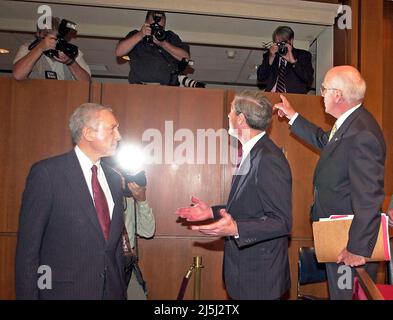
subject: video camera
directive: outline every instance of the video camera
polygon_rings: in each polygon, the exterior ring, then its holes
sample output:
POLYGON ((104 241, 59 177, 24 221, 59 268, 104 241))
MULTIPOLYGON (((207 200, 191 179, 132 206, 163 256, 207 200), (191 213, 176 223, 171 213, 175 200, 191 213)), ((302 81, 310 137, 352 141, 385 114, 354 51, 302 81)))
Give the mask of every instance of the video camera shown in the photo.
POLYGON ((147 41, 148 43, 152 43, 153 41, 152 37, 154 36, 158 41, 164 41, 166 38, 166 33, 164 27, 159 24, 163 16, 159 13, 154 13, 153 18, 154 22, 150 24, 151 32, 151 36, 149 36, 147 37, 147 41))
MULTIPOLYGON (((46 50, 44 53, 47 56, 51 58, 55 57, 59 58, 59 51, 63 52, 66 55, 73 60, 77 57, 78 53, 78 47, 68 42, 65 39, 69 34, 77 32, 76 23, 69 21, 65 19, 62 19, 59 25, 58 30, 57 41, 55 49, 46 50)), ((28 49, 31 50, 43 39, 37 38, 29 47, 28 49)))

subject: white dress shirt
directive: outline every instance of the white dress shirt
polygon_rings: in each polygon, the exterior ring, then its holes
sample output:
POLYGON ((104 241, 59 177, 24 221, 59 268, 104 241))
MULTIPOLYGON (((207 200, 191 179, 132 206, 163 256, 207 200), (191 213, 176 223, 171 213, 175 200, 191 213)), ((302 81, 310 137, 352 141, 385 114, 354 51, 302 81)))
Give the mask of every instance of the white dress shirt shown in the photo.
POLYGON ((92 175, 92 171, 91 169, 93 165, 97 165, 97 174, 98 180, 105 195, 108 204, 110 219, 112 218, 113 209, 114 207, 114 203, 111 192, 104 173, 100 164, 100 160, 93 164, 92 162, 83 152, 77 145, 75 148, 75 152, 78 159, 81 167, 88 187, 92 198, 94 203, 92 187, 91 183, 92 175))
POLYGON ((266 132, 264 131, 262 131, 262 132, 252 138, 243 145, 242 146, 242 159, 239 168, 241 167, 244 161, 247 157, 250 152, 257 142, 264 136, 266 132))

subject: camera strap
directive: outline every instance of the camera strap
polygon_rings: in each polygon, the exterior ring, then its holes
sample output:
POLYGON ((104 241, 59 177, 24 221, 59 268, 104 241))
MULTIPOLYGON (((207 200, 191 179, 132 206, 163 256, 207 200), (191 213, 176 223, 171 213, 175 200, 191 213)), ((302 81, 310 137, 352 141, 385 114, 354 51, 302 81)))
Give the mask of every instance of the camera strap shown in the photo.
POLYGON ((179 68, 177 64, 177 66, 173 66, 173 62, 168 59, 168 58, 163 51, 164 51, 163 49, 158 46, 157 47, 158 51, 164 59, 166 61, 167 65, 171 67, 170 74, 171 75, 170 78, 169 85, 174 86, 179 86, 178 76, 179 72, 179 68))

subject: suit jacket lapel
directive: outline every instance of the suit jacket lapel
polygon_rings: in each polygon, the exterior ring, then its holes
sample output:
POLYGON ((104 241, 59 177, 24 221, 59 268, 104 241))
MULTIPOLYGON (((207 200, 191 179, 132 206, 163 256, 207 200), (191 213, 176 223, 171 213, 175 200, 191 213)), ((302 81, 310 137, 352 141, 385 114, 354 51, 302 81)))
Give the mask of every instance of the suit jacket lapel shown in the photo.
POLYGON ((80 203, 80 206, 84 214, 86 214, 94 227, 97 235, 101 241, 105 242, 105 240, 100 226, 98 220, 93 200, 85 180, 83 172, 76 155, 74 150, 68 153, 67 163, 67 167, 64 171, 69 185, 74 194, 74 198, 80 203))
POLYGON ((253 161, 256 155, 258 150, 263 147, 268 138, 266 133, 254 146, 249 154, 248 154, 238 172, 233 182, 230 193, 228 198, 227 207, 226 207, 228 212, 231 205, 237 194, 245 182, 247 178, 250 174, 253 166, 253 161))
POLYGON ((336 132, 331 141, 326 144, 322 152, 319 160, 316 167, 314 177, 314 181, 324 164, 329 158, 333 153, 334 151, 340 144, 344 135, 350 127, 352 123, 364 110, 363 106, 361 106, 350 115, 344 122, 336 132))

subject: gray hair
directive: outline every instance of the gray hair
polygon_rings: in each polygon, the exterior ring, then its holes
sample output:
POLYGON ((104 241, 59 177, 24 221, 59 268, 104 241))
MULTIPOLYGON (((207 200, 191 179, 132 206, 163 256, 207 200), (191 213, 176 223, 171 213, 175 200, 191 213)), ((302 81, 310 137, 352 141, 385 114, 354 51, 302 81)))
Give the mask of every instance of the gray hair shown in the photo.
POLYGON ((366 91, 366 82, 357 69, 351 66, 339 66, 332 69, 335 71, 335 72, 331 79, 331 85, 335 88, 341 90, 342 96, 348 103, 353 104, 357 104, 363 102, 366 91))
POLYGON ((96 129, 98 124, 97 113, 103 110, 106 110, 112 112, 114 111, 109 107, 94 103, 84 103, 77 108, 73 113, 70 118, 69 122, 69 126, 71 133, 73 141, 77 144, 81 139, 82 133, 83 128, 87 127, 91 127, 96 129))
POLYGON ((284 40, 288 41, 294 38, 294 33, 293 29, 288 26, 280 26, 276 28, 273 33, 272 36, 273 41, 275 41, 276 36, 280 35, 283 39, 284 40))
POLYGON ((245 116, 246 122, 250 128, 258 130, 265 131, 268 127, 271 122, 272 118, 272 103, 268 99, 263 93, 262 91, 257 91, 247 90, 240 93, 236 94, 234 104, 234 108, 238 116, 241 112, 245 116))

